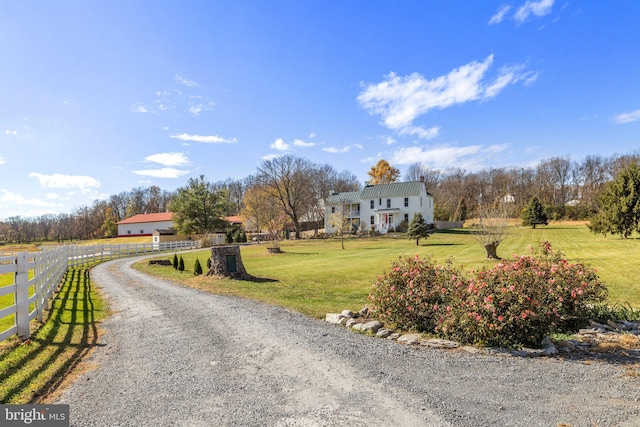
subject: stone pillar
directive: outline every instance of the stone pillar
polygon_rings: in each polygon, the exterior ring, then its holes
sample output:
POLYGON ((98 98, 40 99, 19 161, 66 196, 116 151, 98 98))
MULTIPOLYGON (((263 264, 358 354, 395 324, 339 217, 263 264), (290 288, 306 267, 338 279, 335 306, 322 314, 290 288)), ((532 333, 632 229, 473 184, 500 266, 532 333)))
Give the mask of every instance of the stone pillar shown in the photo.
POLYGON ((251 277, 246 271, 242 261, 240 250, 239 246, 233 246, 217 246, 211 247, 211 266, 209 270, 206 274, 208 276, 215 276, 249 280, 251 277))

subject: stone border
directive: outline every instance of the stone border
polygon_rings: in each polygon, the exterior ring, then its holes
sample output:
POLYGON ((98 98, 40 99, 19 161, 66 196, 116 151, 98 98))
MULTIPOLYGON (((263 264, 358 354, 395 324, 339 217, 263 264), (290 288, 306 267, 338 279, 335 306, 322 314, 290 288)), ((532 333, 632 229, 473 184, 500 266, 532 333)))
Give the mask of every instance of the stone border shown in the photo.
MULTIPOLYGON (((326 313, 325 321, 333 324, 342 325, 359 332, 371 333, 378 338, 392 340, 409 345, 418 345, 424 348, 435 349, 457 349, 472 354, 478 354, 523 357, 549 357, 561 354, 568 355, 592 354, 598 357, 606 357, 612 354, 597 353, 597 346, 604 343, 614 342, 616 338, 624 334, 640 337, 640 321, 631 322, 627 321, 618 322, 608 321, 606 325, 591 321, 591 328, 579 329, 578 338, 566 341, 559 347, 547 336, 542 340, 540 349, 526 348, 525 347, 515 350, 489 347, 485 348, 479 348, 444 339, 432 338, 426 338, 420 333, 401 333, 385 328, 383 323, 369 317, 369 310, 367 306, 358 312, 344 310, 340 313, 326 313)), ((623 356, 629 359, 635 359, 640 363, 640 348, 638 349, 625 349, 623 356)))

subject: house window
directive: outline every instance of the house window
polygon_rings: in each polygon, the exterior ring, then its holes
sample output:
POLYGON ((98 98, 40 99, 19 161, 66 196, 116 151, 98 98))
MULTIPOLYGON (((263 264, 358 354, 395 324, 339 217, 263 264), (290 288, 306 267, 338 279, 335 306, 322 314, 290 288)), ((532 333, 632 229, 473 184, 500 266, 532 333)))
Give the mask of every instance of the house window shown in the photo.
POLYGON ((379 199, 379 207, 382 203, 382 199, 379 199))
POLYGON ((374 216, 372 216, 374 215, 370 216, 370 224, 373 225, 374 225, 374 216))
POLYGON ((408 207, 409 205, 409 198, 407 197, 405 198, 404 199, 404 207, 408 207))
POLYGON ((131 234, 131 230, 127 230, 127 234, 131 234))
POLYGON ((386 202, 386 206, 387 208, 391 208, 391 199, 387 199, 386 202))
POLYGON ((357 212, 360 212, 360 204, 358 204, 357 207, 357 212))
POLYGON ((404 221, 408 222, 409 220, 409 214, 405 213, 404 216, 404 221))
POLYGON ((144 234, 144 230, 140 230, 140 234, 144 234))
POLYGON ((373 209, 374 207, 374 200, 371 200, 370 203, 370 209, 373 209))
POLYGON ((335 207, 332 207, 331 209, 331 213, 334 214, 335 212, 335 207))

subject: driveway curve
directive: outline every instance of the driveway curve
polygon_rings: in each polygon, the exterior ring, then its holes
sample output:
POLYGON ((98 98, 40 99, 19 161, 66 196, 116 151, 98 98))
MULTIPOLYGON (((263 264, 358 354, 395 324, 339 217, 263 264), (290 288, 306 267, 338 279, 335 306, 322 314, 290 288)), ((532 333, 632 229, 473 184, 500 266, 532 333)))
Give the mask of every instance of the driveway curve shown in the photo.
POLYGON ((102 324, 106 332, 89 360, 98 367, 77 379, 56 402, 70 404, 71 426, 410 426, 640 426, 640 379, 625 375, 625 366, 599 361, 573 361, 553 358, 535 359, 480 355, 444 350, 428 350, 363 335, 277 307, 238 298, 214 295, 141 274, 129 267, 137 258, 102 263, 91 270, 92 281, 103 289, 115 314, 102 324))

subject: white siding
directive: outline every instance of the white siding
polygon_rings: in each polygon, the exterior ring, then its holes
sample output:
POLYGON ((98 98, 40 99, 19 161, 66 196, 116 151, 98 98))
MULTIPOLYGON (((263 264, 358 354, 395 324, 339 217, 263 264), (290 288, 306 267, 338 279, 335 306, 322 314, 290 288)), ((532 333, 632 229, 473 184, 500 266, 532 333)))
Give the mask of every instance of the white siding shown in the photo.
POLYGON ((123 237, 129 236, 150 235, 157 229, 165 229, 173 227, 173 221, 159 221, 155 222, 134 223, 130 224, 118 224, 118 236, 123 237))

